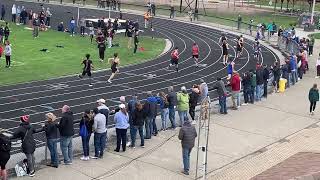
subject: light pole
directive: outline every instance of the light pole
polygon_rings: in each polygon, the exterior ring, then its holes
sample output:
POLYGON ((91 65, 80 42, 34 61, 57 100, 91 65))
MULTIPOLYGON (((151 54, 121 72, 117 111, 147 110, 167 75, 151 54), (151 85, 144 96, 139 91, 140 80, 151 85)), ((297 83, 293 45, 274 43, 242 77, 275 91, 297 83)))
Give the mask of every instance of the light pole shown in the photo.
POLYGON ((312 12, 311 17, 311 22, 309 23, 314 24, 314 16, 315 6, 316 0, 313 0, 312 12))

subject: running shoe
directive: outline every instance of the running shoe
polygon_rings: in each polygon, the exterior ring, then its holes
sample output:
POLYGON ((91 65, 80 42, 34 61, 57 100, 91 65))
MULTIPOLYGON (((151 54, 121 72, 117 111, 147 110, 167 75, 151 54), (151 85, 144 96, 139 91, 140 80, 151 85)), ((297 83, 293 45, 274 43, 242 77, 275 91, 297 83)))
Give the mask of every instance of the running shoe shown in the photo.
POLYGON ((90 84, 89 83, 89 87, 92 87, 94 85, 90 84))
POLYGON ((107 82, 109 83, 113 83, 109 80, 107 82))

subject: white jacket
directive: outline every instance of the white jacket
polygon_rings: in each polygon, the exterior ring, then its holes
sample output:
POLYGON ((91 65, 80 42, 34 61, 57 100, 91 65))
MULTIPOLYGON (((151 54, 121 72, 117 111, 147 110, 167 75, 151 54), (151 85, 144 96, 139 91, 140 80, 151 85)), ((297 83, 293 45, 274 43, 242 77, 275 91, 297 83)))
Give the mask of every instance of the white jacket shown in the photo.
POLYGON ((14 4, 12 7, 12 14, 16 14, 17 12, 16 6, 14 4))

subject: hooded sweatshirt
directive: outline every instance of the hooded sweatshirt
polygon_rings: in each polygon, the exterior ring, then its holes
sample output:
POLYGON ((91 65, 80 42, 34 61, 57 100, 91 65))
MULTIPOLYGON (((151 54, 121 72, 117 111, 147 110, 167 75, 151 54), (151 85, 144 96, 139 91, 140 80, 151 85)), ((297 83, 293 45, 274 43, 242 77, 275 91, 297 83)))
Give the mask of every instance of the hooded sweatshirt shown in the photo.
POLYGON ((63 113, 59 124, 59 128, 60 134, 61 136, 70 137, 74 135, 74 117, 72 112, 71 111, 63 113))
POLYGON ((187 111, 189 108, 189 96, 187 92, 181 92, 177 94, 177 101, 178 111, 187 111))

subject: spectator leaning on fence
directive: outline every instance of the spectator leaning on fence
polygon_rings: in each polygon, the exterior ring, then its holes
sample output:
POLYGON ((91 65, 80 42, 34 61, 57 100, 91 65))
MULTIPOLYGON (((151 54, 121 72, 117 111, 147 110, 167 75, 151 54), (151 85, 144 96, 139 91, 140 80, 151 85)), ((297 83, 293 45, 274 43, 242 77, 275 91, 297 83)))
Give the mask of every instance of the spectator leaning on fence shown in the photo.
POLYGON ((181 127, 184 123, 184 120, 188 117, 189 103, 189 96, 187 92, 187 90, 185 86, 182 86, 181 88, 181 92, 177 93, 177 107, 180 120, 180 125, 181 127))
POLYGON ((36 143, 34 139, 33 134, 35 133, 35 129, 31 125, 29 121, 29 115, 25 115, 20 117, 21 123, 19 127, 15 130, 13 134, 12 139, 15 139, 20 138, 22 142, 22 147, 21 145, 22 151, 26 156, 27 158, 27 163, 29 170, 30 171, 29 176, 32 177, 35 175, 35 161, 34 154, 36 147, 36 143))
POLYGON ((95 108, 93 111, 94 117, 94 122, 93 126, 94 132, 94 139, 95 155, 91 158, 94 159, 103 158, 105 146, 106 146, 106 138, 107 134, 106 121, 106 117, 97 109, 99 108, 95 108))
POLYGON ((47 145, 50 152, 51 161, 49 165, 48 163, 47 166, 58 168, 59 162, 59 158, 57 148, 57 144, 59 140, 59 134, 58 125, 56 122, 56 116, 52 113, 48 113, 45 115, 47 120, 45 123, 44 130, 46 134, 47 141, 47 145))
POLYGON ((73 160, 73 146, 72 144, 74 132, 74 117, 72 112, 71 111, 69 106, 68 105, 64 105, 62 108, 62 116, 60 120, 59 126, 60 134, 60 146, 62 154, 63 154, 64 160, 65 165, 71 165, 73 160))
POLYGON ((132 122, 131 123, 133 127, 132 129, 133 131, 131 135, 132 140, 131 145, 131 147, 135 148, 136 136, 138 130, 140 136, 141 142, 140 146, 143 147, 144 147, 144 136, 143 131, 144 121, 146 117, 144 112, 143 110, 143 106, 140 102, 136 102, 138 103, 135 103, 135 109, 131 114, 131 118, 132 122))
POLYGON ((175 111, 177 103, 177 95, 175 91, 174 90, 173 86, 170 86, 168 89, 168 93, 167 97, 169 104, 168 108, 169 110, 169 119, 171 123, 171 128, 174 129, 176 128, 175 115, 175 111))
POLYGON ((120 146, 122 143, 122 149, 124 153, 126 151, 127 135, 127 130, 129 127, 129 117, 126 108, 125 104, 121 104, 119 105, 120 111, 116 113, 114 118, 116 131, 117 141, 117 145, 115 150, 113 151, 119 152, 120 150, 120 146))
POLYGON ((225 84, 219 76, 217 79, 217 82, 214 84, 213 89, 217 90, 217 92, 219 99, 220 110, 220 114, 227 114, 227 107, 226 103, 227 91, 225 85, 225 84))
POLYGON ((93 122, 92 112, 91 114, 90 110, 85 110, 85 111, 81 119, 79 127, 80 130, 79 135, 81 136, 83 149, 83 157, 80 158, 80 160, 86 161, 90 159, 89 154, 90 150, 89 146, 90 139, 92 132, 93 125, 94 121, 93 122))

